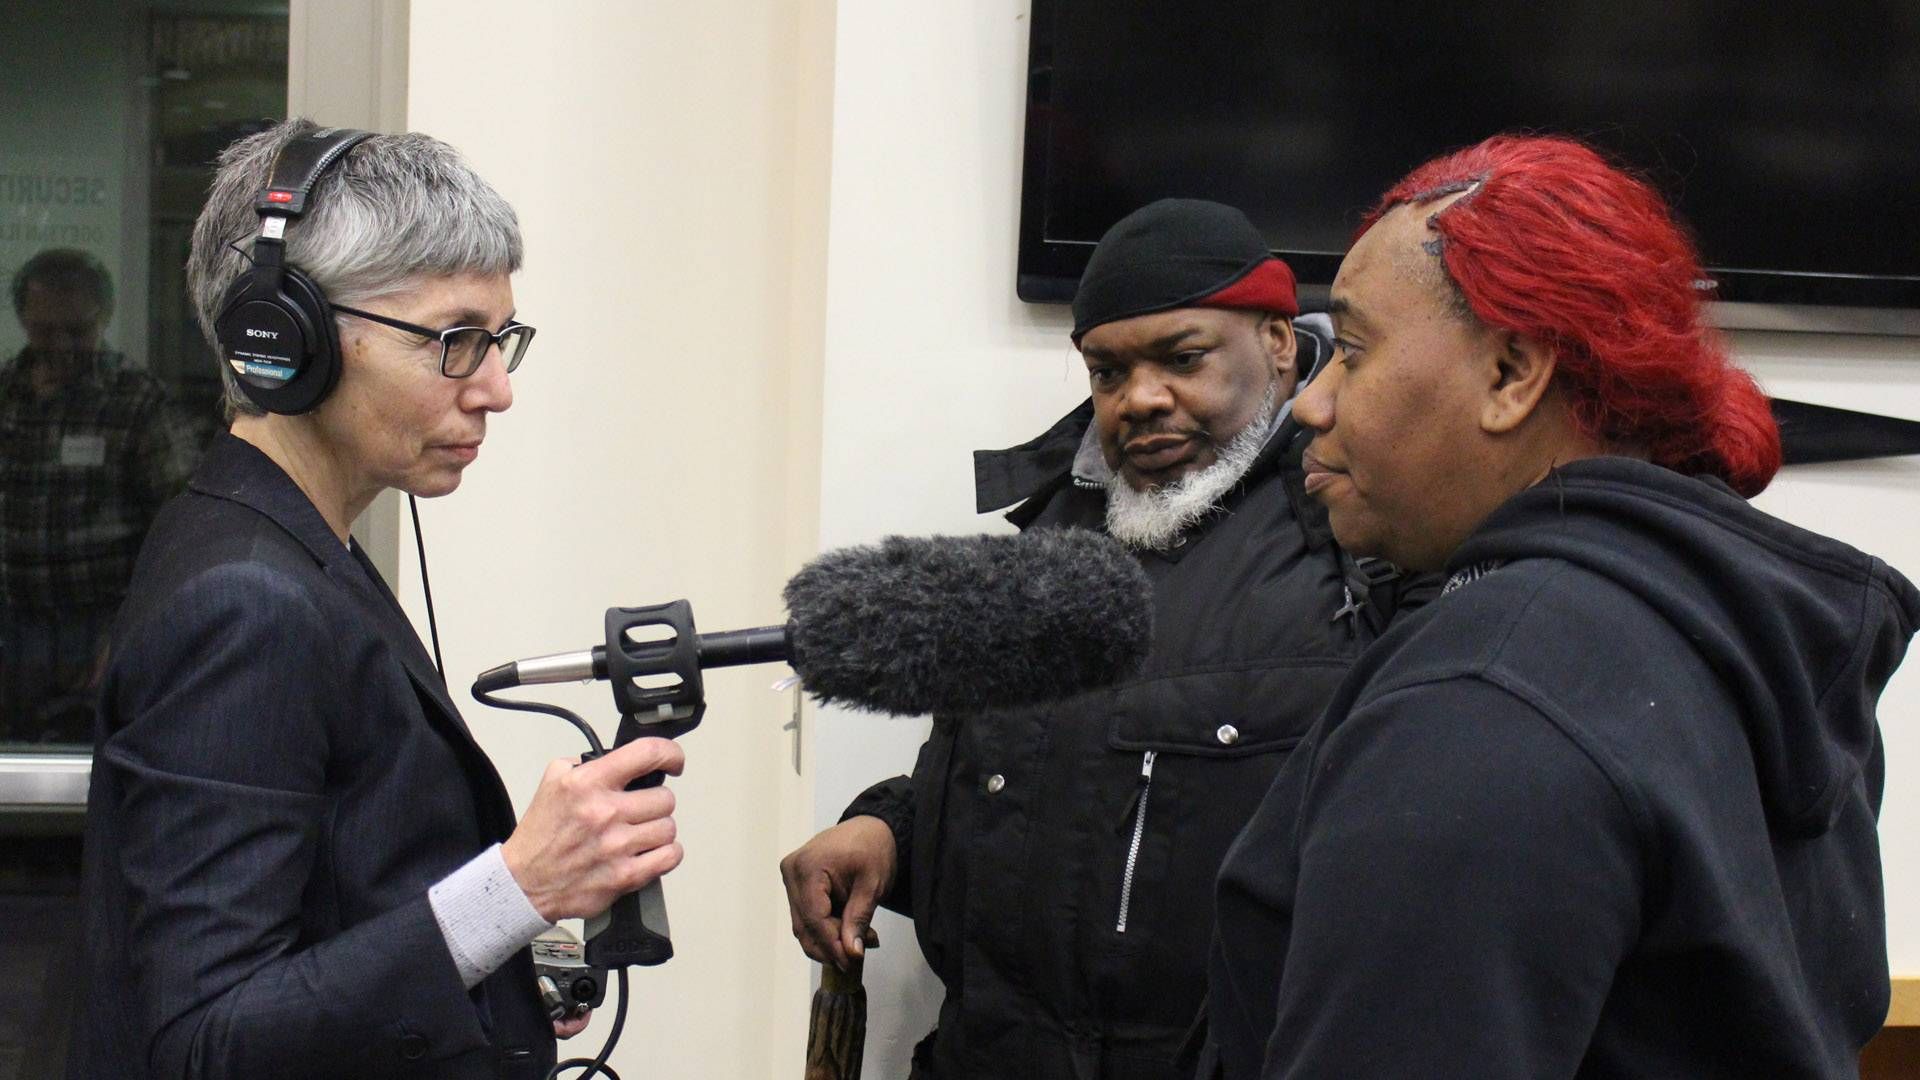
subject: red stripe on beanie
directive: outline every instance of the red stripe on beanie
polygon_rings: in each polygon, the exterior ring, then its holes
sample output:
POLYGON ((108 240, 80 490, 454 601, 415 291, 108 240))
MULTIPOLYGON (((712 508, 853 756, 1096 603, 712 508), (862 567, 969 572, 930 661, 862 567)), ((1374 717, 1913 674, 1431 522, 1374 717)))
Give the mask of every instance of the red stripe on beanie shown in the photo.
POLYGON ((1273 311, 1292 317, 1299 315, 1295 276, 1289 266, 1279 258, 1269 258, 1232 284, 1196 302, 1194 306, 1273 311))

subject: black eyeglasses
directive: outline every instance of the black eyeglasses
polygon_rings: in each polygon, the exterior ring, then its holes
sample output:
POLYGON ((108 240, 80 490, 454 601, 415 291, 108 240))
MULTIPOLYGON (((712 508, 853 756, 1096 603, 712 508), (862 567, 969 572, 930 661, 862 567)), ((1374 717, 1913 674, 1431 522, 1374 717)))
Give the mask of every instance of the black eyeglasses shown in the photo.
POLYGON ((490 345, 498 345, 506 370, 510 373, 516 369, 536 331, 534 327, 511 320, 497 333, 480 326, 458 326, 442 330, 437 330, 334 303, 331 308, 336 312, 361 318, 441 342, 440 372, 450 378, 467 378, 478 370, 490 345))

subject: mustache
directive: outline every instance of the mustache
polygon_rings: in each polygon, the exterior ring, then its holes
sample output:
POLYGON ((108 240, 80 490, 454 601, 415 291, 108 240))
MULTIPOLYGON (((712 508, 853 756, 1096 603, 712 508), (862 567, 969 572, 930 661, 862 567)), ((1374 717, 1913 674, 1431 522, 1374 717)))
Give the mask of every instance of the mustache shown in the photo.
POLYGON ((1139 438, 1158 436, 1170 436, 1202 440, 1208 443, 1217 442, 1204 428, 1194 427, 1183 427, 1175 423, 1162 421, 1123 427, 1120 432, 1119 445, 1124 446, 1139 438))

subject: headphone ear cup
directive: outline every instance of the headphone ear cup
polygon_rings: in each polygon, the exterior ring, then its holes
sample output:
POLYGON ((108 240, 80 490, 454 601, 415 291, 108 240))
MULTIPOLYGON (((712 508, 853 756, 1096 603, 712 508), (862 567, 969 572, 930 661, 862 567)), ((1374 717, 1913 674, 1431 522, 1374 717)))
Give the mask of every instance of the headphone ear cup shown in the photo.
POLYGON ((342 363, 336 322, 331 307, 319 286, 296 267, 285 267, 282 288, 286 300, 304 315, 309 331, 307 336, 308 354, 307 361, 296 381, 300 386, 301 393, 287 412, 304 412, 316 407, 330 395, 339 379, 342 363))
POLYGON ((251 402, 270 413, 288 415, 304 413, 317 406, 333 390, 340 369, 337 338, 330 308, 318 286, 295 268, 285 268, 274 274, 254 270, 238 279, 228 293, 214 325, 223 361, 232 367, 241 390, 251 402))
POLYGON ((297 268, 285 263, 284 233, 288 223, 301 217, 323 174, 357 144, 374 136, 370 132, 328 128, 309 131, 280 146, 254 208, 262 221, 249 267, 229 289, 214 322, 216 345, 250 402, 275 414, 299 414, 313 409, 330 394, 339 378, 341 359, 332 309, 319 285, 297 268))
POLYGON ((256 267, 239 276, 223 297, 214 325, 220 362, 232 369, 234 383, 251 403, 269 412, 289 411, 283 407, 307 365, 310 338, 304 315, 291 307, 278 291, 278 275, 256 267))

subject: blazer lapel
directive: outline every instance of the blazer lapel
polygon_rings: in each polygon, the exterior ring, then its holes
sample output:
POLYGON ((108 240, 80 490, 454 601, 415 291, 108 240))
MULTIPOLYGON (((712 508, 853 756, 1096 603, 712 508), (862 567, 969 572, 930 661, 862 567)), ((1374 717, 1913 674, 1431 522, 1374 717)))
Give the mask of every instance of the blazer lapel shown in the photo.
POLYGON ((367 617, 387 629, 384 635, 392 643, 414 686, 428 721, 442 730, 469 764, 469 772, 484 791, 495 819, 493 825, 501 840, 511 833, 514 823, 511 799, 490 759, 474 739, 418 635, 383 578, 356 542, 351 547, 352 560, 340 560, 327 568, 330 577, 345 582, 367 617))
POLYGON ((329 568, 330 575, 348 581, 370 616, 381 620, 388 628, 390 637, 404 644, 398 649, 403 665, 423 696, 431 700, 464 737, 471 740, 471 734, 450 696, 447 686, 409 619, 386 583, 356 541, 350 549, 354 565, 329 568))
POLYGON ((280 467, 257 448, 227 432, 216 439, 190 485, 197 491, 244 504, 272 520, 310 551, 328 577, 352 597, 364 617, 390 642, 414 685, 427 719, 451 740, 502 815, 503 829, 512 829, 511 802, 489 758, 477 744, 412 625, 385 582, 357 544, 343 545, 305 494, 280 467))

